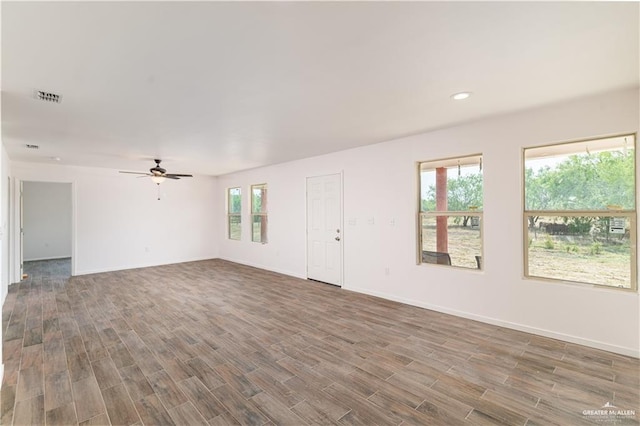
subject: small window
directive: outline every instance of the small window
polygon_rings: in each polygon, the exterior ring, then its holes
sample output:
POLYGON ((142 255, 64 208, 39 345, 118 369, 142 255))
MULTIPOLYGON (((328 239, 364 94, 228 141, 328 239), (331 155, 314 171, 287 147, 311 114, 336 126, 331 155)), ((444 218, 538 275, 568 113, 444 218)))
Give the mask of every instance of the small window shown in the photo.
POLYGON ((252 239, 253 242, 267 243, 267 184, 251 185, 251 203, 252 239))
POLYGON ((227 195, 227 222, 228 234, 227 232, 228 239, 235 240, 241 240, 241 215, 242 209, 241 188, 229 188, 227 195))
POLYGON ((524 230, 525 276, 628 289, 636 289, 636 260, 635 135, 615 137, 524 149, 524 230))
POLYGON ((419 241, 418 262, 475 269, 482 269, 482 232, 483 188, 482 155, 470 156, 419 163, 420 191, 420 201, 418 241, 419 241))

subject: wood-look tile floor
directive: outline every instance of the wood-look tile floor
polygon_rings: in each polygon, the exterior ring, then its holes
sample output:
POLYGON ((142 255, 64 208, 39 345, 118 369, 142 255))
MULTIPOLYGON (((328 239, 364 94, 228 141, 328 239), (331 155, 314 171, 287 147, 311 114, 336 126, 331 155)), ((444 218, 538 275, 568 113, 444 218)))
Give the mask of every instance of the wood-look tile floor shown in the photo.
POLYGON ((1 424, 168 425, 278 424, 283 425, 325 424, 404 425, 506 424, 510 425, 638 424, 640 393, 640 363, 636 359, 459 318, 219 260, 213 260, 69 278, 68 261, 38 262, 29 265, 29 279, 11 286, 3 311, 3 355, 5 371, 1 392, 1 424), (599 410, 608 403, 637 414, 605 418, 584 414, 586 410, 599 410))

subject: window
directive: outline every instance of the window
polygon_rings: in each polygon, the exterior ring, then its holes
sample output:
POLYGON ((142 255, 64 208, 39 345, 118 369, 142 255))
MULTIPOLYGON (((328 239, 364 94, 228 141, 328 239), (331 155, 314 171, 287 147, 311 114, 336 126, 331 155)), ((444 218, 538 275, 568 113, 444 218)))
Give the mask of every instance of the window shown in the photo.
POLYGON ((252 240, 254 242, 267 243, 267 184, 251 185, 251 204, 252 240))
POLYGON ((228 238, 232 240, 241 240, 241 214, 242 210, 241 206, 242 202, 241 197, 241 188, 229 188, 227 195, 227 216, 228 238))
POLYGON ((483 190, 482 156, 479 154, 470 156, 419 163, 420 192, 419 223, 418 239, 419 243, 418 263, 429 263, 477 269, 482 269, 482 224, 483 190))
POLYGON ((614 137, 524 149, 524 234, 525 276, 629 289, 636 289, 636 260, 635 141, 635 135, 614 137))

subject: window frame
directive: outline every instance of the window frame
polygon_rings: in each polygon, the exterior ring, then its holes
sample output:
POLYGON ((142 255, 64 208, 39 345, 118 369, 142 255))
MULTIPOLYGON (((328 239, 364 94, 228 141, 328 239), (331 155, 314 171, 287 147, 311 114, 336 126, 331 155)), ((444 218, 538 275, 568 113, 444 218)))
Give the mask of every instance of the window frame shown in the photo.
POLYGON ((242 188, 239 186, 236 187, 231 187, 227 188, 226 194, 227 200, 226 204, 227 210, 227 239, 233 241, 242 241, 242 188), (231 191, 236 189, 239 191, 240 201, 240 207, 238 212, 232 212, 232 208, 231 204, 232 200, 232 196, 231 191), (238 238, 231 238, 231 222, 232 218, 237 218, 240 225, 240 232, 238 238))
POLYGON ((455 211, 451 210, 441 211, 436 210, 432 211, 422 211, 422 183, 421 179, 422 165, 426 163, 448 162, 453 161, 476 157, 480 157, 480 164, 483 165, 483 160, 484 154, 480 153, 471 154, 416 162, 417 178, 417 202, 416 225, 417 234, 416 243, 416 265, 429 265, 442 266, 470 271, 484 271, 485 260, 484 253, 484 170, 482 174, 482 208, 477 210, 471 210, 455 211), (434 263, 423 262, 423 234, 422 230, 423 218, 430 217, 436 218, 441 216, 454 217, 475 216, 479 217, 480 247, 480 258, 481 260, 479 268, 470 268, 465 266, 453 265, 446 265, 434 263))
POLYGON ((268 202, 265 203, 268 199, 267 195, 268 193, 267 189, 268 187, 267 183, 262 183, 260 184, 252 184, 250 187, 250 207, 251 229, 251 241, 256 243, 267 244, 268 242, 268 202), (264 198, 261 199, 261 212, 254 212, 254 188, 262 188, 264 198), (254 219, 260 216, 261 230, 261 240, 254 240, 255 232, 255 223, 254 219))
POLYGON ((521 148, 521 176, 522 180, 521 191, 522 198, 521 202, 522 218, 523 276, 528 280, 538 280, 551 283, 562 284, 567 284, 613 290, 617 291, 638 292, 637 271, 637 205, 638 201, 637 190, 638 173, 637 168, 637 133, 633 132, 589 138, 525 147, 521 148), (588 142, 623 137, 633 137, 634 191, 634 209, 617 209, 597 210, 591 209, 569 210, 527 210, 526 174, 527 150, 542 148, 548 148, 588 142), (529 216, 590 217, 598 218, 603 217, 623 217, 629 220, 630 228, 629 244, 630 252, 630 288, 574 280, 531 275, 529 271, 529 216))

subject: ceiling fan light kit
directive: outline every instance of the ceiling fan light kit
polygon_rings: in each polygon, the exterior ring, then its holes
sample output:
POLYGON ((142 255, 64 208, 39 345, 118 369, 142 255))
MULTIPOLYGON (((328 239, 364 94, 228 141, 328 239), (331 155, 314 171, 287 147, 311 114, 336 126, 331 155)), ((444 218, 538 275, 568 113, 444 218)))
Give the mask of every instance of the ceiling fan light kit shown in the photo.
MULTIPOLYGON (((120 173, 132 174, 141 175, 138 177, 150 177, 152 181, 159 186, 162 183, 167 179, 179 180, 184 177, 194 177, 190 174, 180 174, 166 173, 166 169, 162 168, 160 164, 162 160, 158 159, 153 159, 156 165, 150 169, 149 168, 149 173, 144 172, 140 172, 120 171, 120 173)), ((160 200, 160 195, 158 192, 158 200, 160 200)))

